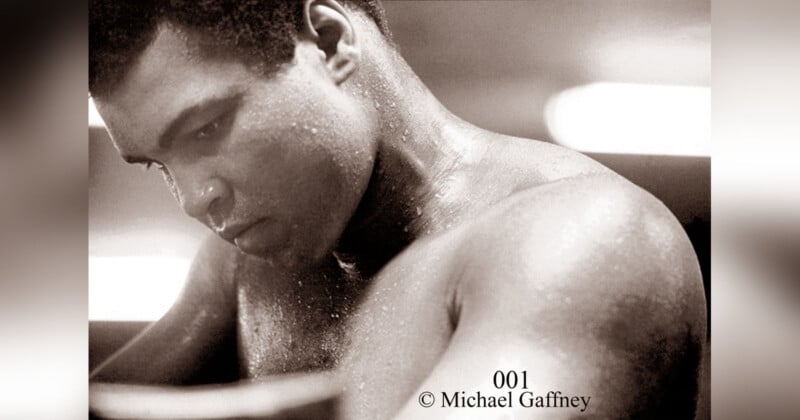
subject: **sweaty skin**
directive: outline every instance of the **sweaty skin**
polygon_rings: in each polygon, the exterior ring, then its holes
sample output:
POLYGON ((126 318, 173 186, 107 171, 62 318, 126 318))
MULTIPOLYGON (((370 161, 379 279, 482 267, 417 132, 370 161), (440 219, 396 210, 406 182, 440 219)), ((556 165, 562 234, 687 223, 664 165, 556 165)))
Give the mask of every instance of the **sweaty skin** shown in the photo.
POLYGON ((491 381, 496 370, 527 371, 529 390, 539 396, 551 391, 591 397, 587 410, 514 408, 476 412, 476 419, 513 414, 520 418, 568 418, 580 414, 598 418, 691 418, 694 414, 698 371, 705 338, 705 303, 697 260, 680 225, 657 199, 583 155, 550 144, 491 133, 460 120, 441 106, 368 18, 333 1, 307 1, 305 29, 296 47, 295 59, 278 74, 267 77, 231 57, 200 55, 201 34, 162 23, 157 35, 113 94, 95 99, 119 151, 126 159, 157 162, 182 208, 215 231, 198 252, 184 293, 169 313, 96 370, 91 380, 183 384, 228 336, 237 337, 240 377, 261 379, 284 373, 323 370, 335 371, 342 384, 341 419, 470 417, 464 409, 419 406, 418 397, 422 391, 500 394, 491 381))

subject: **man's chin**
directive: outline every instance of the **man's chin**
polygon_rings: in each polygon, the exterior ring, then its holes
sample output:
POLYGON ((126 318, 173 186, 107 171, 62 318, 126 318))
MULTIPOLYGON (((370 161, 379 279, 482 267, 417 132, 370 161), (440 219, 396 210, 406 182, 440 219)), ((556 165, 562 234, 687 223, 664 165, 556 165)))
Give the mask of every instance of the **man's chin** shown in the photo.
POLYGON ((290 248, 285 248, 278 250, 261 249, 256 247, 252 247, 244 248, 237 245, 237 246, 243 253, 263 260, 273 267, 285 269, 292 269, 306 265, 310 263, 309 259, 303 257, 290 248))

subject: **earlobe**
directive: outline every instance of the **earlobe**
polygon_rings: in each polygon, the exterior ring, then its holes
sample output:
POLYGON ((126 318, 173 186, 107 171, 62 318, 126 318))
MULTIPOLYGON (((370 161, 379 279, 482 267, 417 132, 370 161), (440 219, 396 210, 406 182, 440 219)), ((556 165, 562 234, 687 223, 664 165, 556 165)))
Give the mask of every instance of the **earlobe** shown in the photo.
POLYGON ((338 84, 344 82, 357 68, 360 60, 361 52, 360 44, 353 27, 344 8, 336 0, 306 0, 304 7, 304 34, 309 37, 325 55, 326 66, 333 80, 338 84))

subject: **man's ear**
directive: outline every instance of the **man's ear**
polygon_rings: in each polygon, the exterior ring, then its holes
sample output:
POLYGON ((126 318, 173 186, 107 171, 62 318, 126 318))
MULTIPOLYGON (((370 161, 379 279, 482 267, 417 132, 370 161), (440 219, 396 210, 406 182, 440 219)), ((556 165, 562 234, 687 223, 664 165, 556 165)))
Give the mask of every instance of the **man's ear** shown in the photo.
POLYGON ((356 69, 360 61, 361 49, 357 36, 344 8, 336 0, 306 0, 304 6, 304 34, 310 38, 325 55, 326 59, 326 65, 335 83, 339 84, 346 80, 356 69))

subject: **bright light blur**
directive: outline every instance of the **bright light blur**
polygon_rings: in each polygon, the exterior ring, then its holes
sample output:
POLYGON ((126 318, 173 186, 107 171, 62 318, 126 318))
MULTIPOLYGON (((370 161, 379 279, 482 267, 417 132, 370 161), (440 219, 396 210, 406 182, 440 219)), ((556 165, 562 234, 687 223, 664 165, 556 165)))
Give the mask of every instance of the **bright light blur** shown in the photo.
POLYGON ((97 110, 92 98, 89 98, 88 103, 88 123, 89 127, 105 127, 105 123, 97 110))
POLYGON ((662 155, 710 156, 710 88, 698 86, 681 86, 634 84, 600 82, 571 88, 557 94, 549 99, 545 109, 546 124, 553 137, 559 144, 585 152, 662 155))
POLYGON ((181 257, 148 256, 104 257, 93 256, 89 260, 89 319, 108 321, 154 321, 163 316, 176 299, 182 288, 190 266, 190 260, 181 257))

